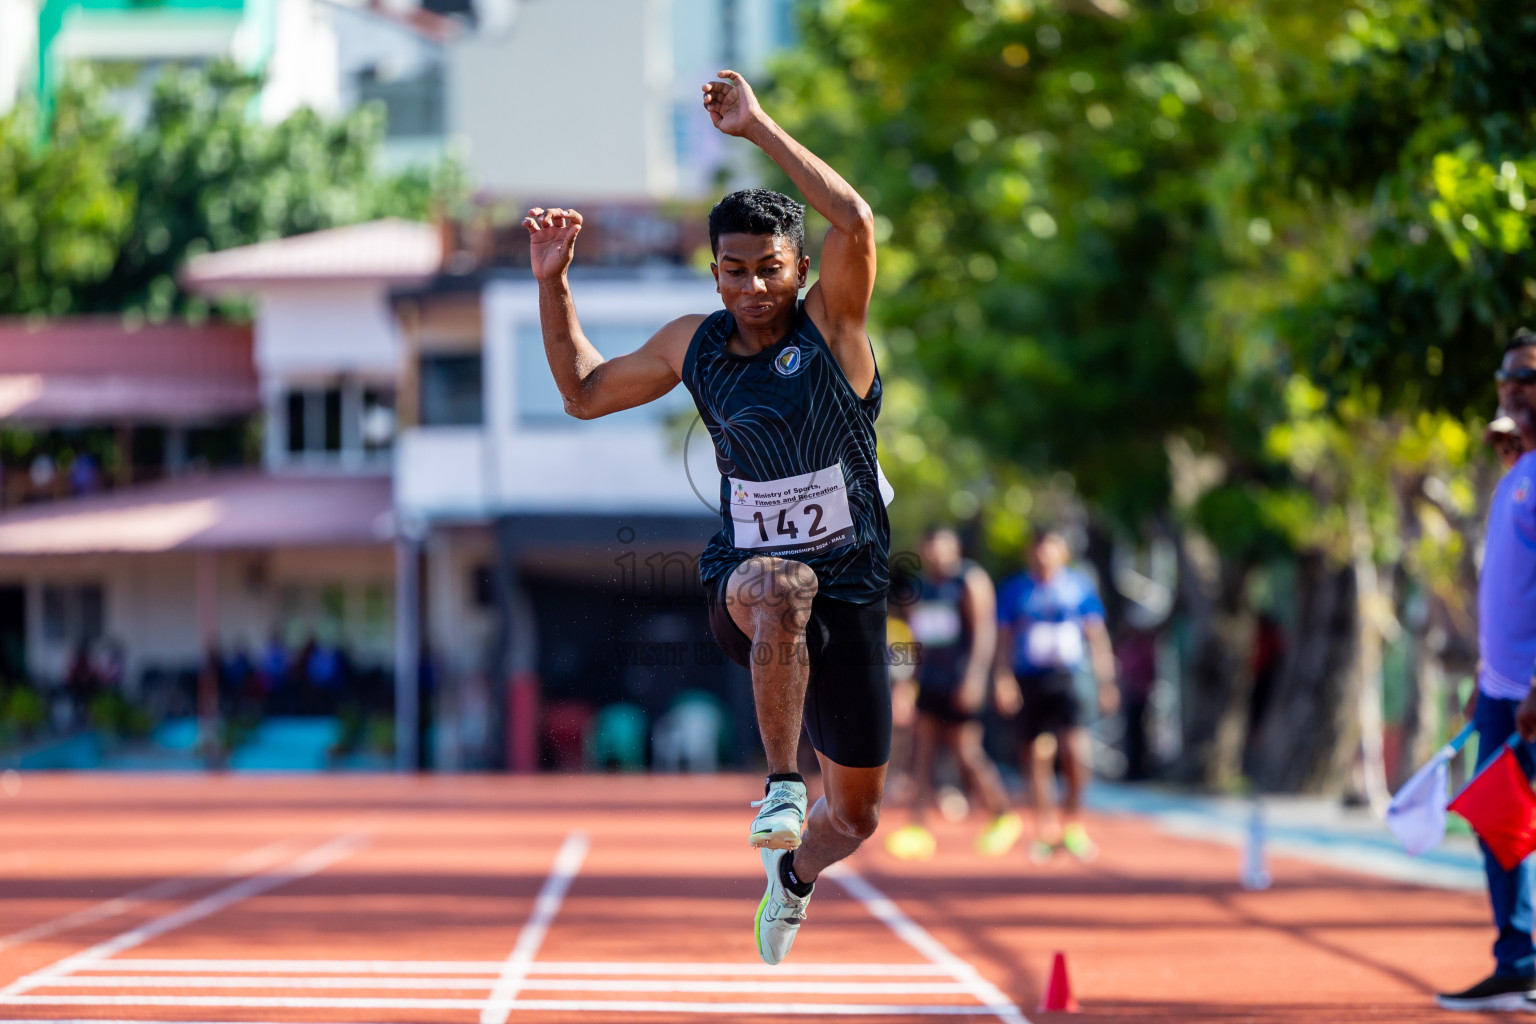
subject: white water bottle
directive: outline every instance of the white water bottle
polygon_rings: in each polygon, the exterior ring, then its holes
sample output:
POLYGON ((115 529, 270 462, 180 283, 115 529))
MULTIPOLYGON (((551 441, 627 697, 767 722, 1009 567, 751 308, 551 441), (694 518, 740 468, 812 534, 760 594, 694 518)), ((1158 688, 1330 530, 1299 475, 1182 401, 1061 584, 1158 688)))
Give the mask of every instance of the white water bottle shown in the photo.
POLYGON ((1267 860, 1264 847, 1265 833, 1262 804, 1256 797, 1252 803, 1248 828, 1245 840, 1241 881, 1242 888, 1250 891, 1265 890, 1271 886, 1273 879, 1267 868, 1267 860))

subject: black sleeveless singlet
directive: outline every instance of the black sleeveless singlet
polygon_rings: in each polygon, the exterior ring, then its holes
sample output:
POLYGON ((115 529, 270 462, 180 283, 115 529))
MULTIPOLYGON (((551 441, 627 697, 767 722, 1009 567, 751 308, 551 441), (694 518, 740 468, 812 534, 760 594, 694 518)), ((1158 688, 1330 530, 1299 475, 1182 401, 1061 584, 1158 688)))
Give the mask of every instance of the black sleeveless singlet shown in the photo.
POLYGON ((917 577, 917 600, 907 611, 908 625, 920 647, 920 658, 917 676, 921 689, 950 694, 959 687, 971 649, 973 623, 967 622, 962 610, 966 575, 976 563, 963 559, 955 573, 936 582, 924 575, 917 577))
POLYGON ((707 584, 754 555, 776 555, 805 563, 817 573, 819 595, 860 604, 883 598, 889 585, 889 523, 879 487, 874 424, 881 407, 882 385, 878 370, 868 396, 858 397, 801 301, 792 330, 782 340, 752 356, 736 355, 725 350, 735 325, 729 311, 711 314, 695 333, 685 359, 682 378, 712 439, 721 482, 722 530, 711 539, 699 560, 699 576, 707 584), (765 482, 812 475, 808 497, 764 514, 743 503, 741 488, 733 492, 731 480, 765 482), (817 496, 827 481, 840 481, 845 487, 849 526, 828 531, 817 496), (752 548, 737 547, 738 527, 763 544, 752 548))

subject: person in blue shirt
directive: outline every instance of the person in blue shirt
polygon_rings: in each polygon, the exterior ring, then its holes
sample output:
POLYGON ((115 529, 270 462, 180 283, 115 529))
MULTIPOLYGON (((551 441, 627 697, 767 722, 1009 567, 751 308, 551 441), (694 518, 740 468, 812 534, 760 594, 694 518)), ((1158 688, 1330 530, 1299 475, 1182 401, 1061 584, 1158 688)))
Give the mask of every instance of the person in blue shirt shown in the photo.
POLYGON ((1043 863, 1059 848, 1086 862, 1098 852, 1080 819, 1080 807, 1087 774, 1087 738, 1073 675, 1088 660, 1094 670, 1101 713, 1111 713, 1118 705, 1114 659, 1101 600, 1091 579, 1070 567, 1071 551, 1062 533, 1052 529, 1036 529, 1028 553, 1028 569, 1004 581, 998 592, 997 684, 1000 706, 1017 710, 1021 769, 1030 778, 1036 811, 1037 838, 1031 849, 1032 859, 1043 863), (1058 752, 1065 784, 1062 812, 1058 817, 1053 790, 1058 752))
MULTIPOLYGON (((1509 342, 1497 377, 1500 406, 1522 438, 1521 452, 1498 484, 1489 507, 1478 593, 1479 664, 1477 685, 1466 711, 1476 726, 1479 748, 1485 757, 1518 731, 1529 752, 1536 756, 1536 699, 1531 683, 1536 664, 1536 454, 1536 334, 1522 327, 1509 342)), ((1437 1005, 1451 1010, 1536 1010, 1536 947, 1533 943, 1533 897, 1536 893, 1536 866, 1530 858, 1508 871, 1482 846, 1489 897, 1498 934, 1493 945, 1494 973, 1464 991, 1437 994, 1437 1005)))

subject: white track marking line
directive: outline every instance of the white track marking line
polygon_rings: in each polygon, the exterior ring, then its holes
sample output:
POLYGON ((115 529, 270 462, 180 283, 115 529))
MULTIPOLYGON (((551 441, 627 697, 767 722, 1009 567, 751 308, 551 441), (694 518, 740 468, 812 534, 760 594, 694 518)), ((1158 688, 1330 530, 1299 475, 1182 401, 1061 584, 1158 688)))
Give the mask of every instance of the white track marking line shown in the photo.
MULTIPOLYGON (((767 975, 778 977, 793 975, 839 977, 952 977, 948 968, 931 963, 788 963, 773 967, 759 962, 725 963, 719 962, 699 963, 650 961, 634 962, 574 962, 536 961, 528 966, 528 977, 572 975, 712 976, 767 975)), ((132 972, 209 973, 231 976, 241 974, 474 974, 499 975, 506 961, 284 960, 198 959, 140 959, 118 958, 84 968, 94 972, 132 972)))
MULTIPOLYGON (((737 993, 789 993, 835 995, 859 995, 970 994, 966 986, 956 981, 900 982, 801 981, 779 980, 617 979, 568 978, 564 979, 523 978, 522 990, 589 992, 678 993, 732 994, 737 993)), ((402 978, 394 977, 231 977, 160 975, 149 976, 72 976, 40 982, 34 988, 85 989, 172 988, 176 989, 387 990, 419 991, 488 989, 493 985, 493 979, 469 977, 402 978)))
POLYGON ((288 840, 282 840, 251 850, 232 859, 213 870, 163 880, 58 918, 42 922, 0 938, 0 951, 53 936, 81 926, 118 915, 146 902, 175 898, 202 883, 223 878, 242 876, 269 866, 287 853, 293 844, 288 840))
POLYGON ((15 1002, 17 997, 35 987, 79 970, 89 968, 121 951, 138 946, 155 937, 218 912, 234 904, 282 885, 317 873, 351 854, 368 842, 367 836, 352 834, 334 839, 311 850, 288 864, 244 879, 201 899, 17 979, 0 990, 0 1003, 15 1002))
POLYGON ((579 870, 590 847, 588 837, 578 830, 569 834, 557 853, 550 871, 536 898, 532 911, 502 969, 490 994, 481 1007, 480 1024, 506 1024, 512 1005, 568 889, 579 870))
MULTIPOLYGON (((534 1012, 584 1012, 742 1015, 899 1016, 987 1016, 996 1013, 991 1008, 970 1004, 963 1005, 852 1003, 772 1003, 642 1000, 539 1000, 519 999, 509 1004, 510 1010, 534 1012)), ((482 1000, 456 999, 325 998, 315 997, 129 996, 97 997, 38 995, 17 1000, 27 1005, 56 1006, 100 1005, 272 1009, 357 1009, 451 1010, 478 1009, 484 1005, 482 1000)), ((108 1024, 98 1019, 89 1024, 108 1024)))
POLYGON ((890 928, 902 940, 930 961, 947 969, 988 1011, 1006 1024, 1030 1024, 1017 1005, 966 961, 956 955, 908 916, 892 901, 854 869, 845 862, 833 866, 828 872, 850 896, 862 903, 872 915, 890 928))

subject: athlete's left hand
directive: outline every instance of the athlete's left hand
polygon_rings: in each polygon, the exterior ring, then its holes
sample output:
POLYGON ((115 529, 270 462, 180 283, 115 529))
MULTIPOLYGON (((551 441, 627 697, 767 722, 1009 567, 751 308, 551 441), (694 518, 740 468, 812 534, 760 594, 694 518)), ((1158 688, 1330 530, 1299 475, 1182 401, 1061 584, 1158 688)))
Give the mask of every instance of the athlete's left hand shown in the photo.
POLYGON ((732 70, 721 70, 717 77, 727 80, 703 84, 703 103, 714 125, 724 134, 741 137, 767 120, 750 86, 742 75, 732 70))

